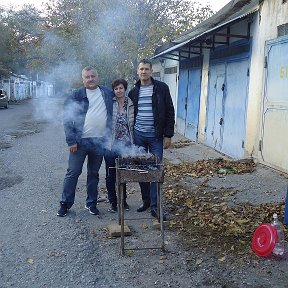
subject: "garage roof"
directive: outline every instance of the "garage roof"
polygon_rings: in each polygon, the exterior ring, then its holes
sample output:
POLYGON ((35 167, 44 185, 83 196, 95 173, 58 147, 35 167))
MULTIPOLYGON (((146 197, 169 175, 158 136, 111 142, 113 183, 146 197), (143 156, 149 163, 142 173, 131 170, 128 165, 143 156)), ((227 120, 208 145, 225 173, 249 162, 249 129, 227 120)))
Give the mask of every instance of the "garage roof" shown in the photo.
POLYGON ((251 14, 255 12, 259 9, 259 2, 263 2, 263 0, 232 0, 220 10, 212 16, 199 24, 192 29, 185 33, 181 35, 173 41, 165 44, 162 46, 156 49, 155 54, 152 59, 170 54, 172 57, 179 56, 171 53, 178 51, 182 47, 189 43, 195 43, 207 36, 213 35, 218 31, 241 20, 251 14))

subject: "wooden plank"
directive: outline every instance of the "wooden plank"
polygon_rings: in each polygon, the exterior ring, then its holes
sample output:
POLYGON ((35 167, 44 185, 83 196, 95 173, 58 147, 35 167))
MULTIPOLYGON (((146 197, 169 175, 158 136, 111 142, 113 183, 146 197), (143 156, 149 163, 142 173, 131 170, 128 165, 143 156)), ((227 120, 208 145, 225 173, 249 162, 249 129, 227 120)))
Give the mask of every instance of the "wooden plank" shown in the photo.
MULTIPOLYGON (((110 236, 113 237, 121 237, 121 225, 112 223, 107 226, 109 233, 110 236)), ((124 236, 131 236, 132 234, 131 230, 130 229, 127 225, 124 225, 124 236)))

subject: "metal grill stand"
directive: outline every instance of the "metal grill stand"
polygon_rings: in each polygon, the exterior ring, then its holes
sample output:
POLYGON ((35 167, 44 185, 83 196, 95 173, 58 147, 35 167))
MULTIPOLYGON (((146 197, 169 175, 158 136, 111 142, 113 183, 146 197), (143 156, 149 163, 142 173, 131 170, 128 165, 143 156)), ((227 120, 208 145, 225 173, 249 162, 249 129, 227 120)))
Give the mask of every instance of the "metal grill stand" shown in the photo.
MULTIPOLYGON (((162 187, 164 180, 164 172, 162 164, 158 163, 157 159, 154 155, 152 159, 146 157, 142 158, 136 157, 118 157, 116 160, 116 181, 118 201, 118 223, 121 227, 121 236, 120 251, 121 255, 125 255, 125 250, 132 250, 155 249, 162 249, 164 252, 164 234, 163 211, 163 194, 162 187), (160 247, 127 248, 124 247, 124 226, 125 218, 124 211, 124 185, 129 182, 155 182, 157 185, 157 210, 159 216, 158 221, 160 223, 161 243, 160 247), (143 163, 140 166, 139 163, 143 163)), ((125 219, 128 220, 138 220, 141 218, 133 219, 125 219)))

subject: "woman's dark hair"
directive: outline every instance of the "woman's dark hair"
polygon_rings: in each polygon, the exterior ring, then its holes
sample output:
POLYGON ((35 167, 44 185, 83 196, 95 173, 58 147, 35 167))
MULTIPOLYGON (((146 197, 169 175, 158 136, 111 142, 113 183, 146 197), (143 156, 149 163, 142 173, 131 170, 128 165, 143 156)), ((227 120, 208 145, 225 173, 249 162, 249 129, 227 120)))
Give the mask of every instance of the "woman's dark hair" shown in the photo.
POLYGON ((125 91, 127 90, 128 84, 126 80, 122 78, 117 79, 113 80, 111 85, 113 90, 114 90, 115 87, 121 84, 124 86, 125 91))

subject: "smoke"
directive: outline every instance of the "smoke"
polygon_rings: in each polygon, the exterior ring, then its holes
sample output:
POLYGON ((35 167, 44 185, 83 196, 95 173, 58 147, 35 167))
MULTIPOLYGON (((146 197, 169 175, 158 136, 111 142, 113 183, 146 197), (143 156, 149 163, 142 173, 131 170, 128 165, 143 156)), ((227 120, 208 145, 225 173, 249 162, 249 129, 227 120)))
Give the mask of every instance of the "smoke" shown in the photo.
MULTIPOLYGON (((127 143, 123 141, 118 140, 113 143, 112 147, 112 151, 116 153, 119 156, 130 160, 128 162, 134 158, 134 159, 139 161, 140 158, 143 158, 143 160, 153 159, 153 164, 155 160, 155 156, 155 155, 147 151, 144 147, 133 144, 127 145, 127 143)), ((157 158, 156 156, 157 160, 159 162, 158 156, 157 158)))
POLYGON ((44 81, 36 81, 36 97, 32 100, 34 111, 34 118, 39 121, 43 121, 48 122, 54 124, 62 124, 63 120, 63 104, 66 98, 71 96, 72 91, 71 84, 75 81, 79 79, 79 66, 75 63, 62 63, 55 67, 47 77, 44 81), (56 85, 55 78, 62 81, 58 82, 62 85, 56 85))
MULTIPOLYGON (((51 68, 46 70, 46 74, 39 72, 37 76, 37 83, 48 83, 52 86, 53 94, 45 92, 40 94, 40 89, 33 100, 36 119, 58 124, 63 123, 63 103, 65 99, 70 96, 73 89, 78 88, 82 86, 81 71, 86 66, 94 66, 98 71, 100 80, 100 84, 110 87, 111 80, 120 76, 117 70, 115 63, 119 62, 119 53, 121 49, 117 40, 122 35, 119 31, 127 29, 124 19, 128 19, 128 12, 120 5, 115 5, 109 8, 110 3, 103 3, 102 7, 97 6, 97 3, 88 5, 96 5, 94 8, 85 6, 85 9, 78 9, 74 16, 72 12, 70 20, 72 30, 64 33, 52 33, 52 29, 46 33, 43 39, 41 50, 41 55, 47 55, 47 62, 51 68)), ((67 110, 69 114, 73 114, 74 107, 71 111, 71 113, 67 110)))
POLYGON ((53 59, 57 64, 53 66, 44 74, 39 73, 37 76, 36 87, 36 92, 35 99, 33 99, 34 109, 34 118, 38 121, 44 121, 58 125, 63 123, 63 104, 66 98, 70 96, 74 86, 81 84, 81 74, 82 68, 80 63, 76 59, 74 49, 70 47, 66 41, 59 37, 51 33, 47 33, 44 40, 44 44, 42 48, 42 53, 51 53, 51 51, 55 51, 55 47, 57 47, 57 51, 64 53, 67 58, 65 59, 53 59))
POLYGON ((115 141, 113 144, 113 151, 114 151, 119 155, 121 155, 125 157, 129 157, 127 156, 133 157, 143 155, 147 155, 149 154, 145 149, 144 147, 135 145, 136 144, 129 145, 125 144, 127 143, 123 141, 115 141))

